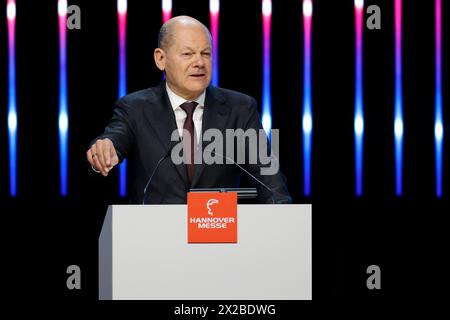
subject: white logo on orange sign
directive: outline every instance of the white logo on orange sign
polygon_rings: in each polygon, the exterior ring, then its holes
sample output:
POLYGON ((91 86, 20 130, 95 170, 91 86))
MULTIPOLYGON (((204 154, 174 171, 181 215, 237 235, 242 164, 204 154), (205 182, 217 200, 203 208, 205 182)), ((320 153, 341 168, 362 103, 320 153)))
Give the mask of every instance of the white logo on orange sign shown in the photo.
POLYGON ((208 214, 212 216, 213 214, 211 207, 213 205, 219 202, 217 199, 212 198, 208 200, 206 204, 208 210, 208 214))

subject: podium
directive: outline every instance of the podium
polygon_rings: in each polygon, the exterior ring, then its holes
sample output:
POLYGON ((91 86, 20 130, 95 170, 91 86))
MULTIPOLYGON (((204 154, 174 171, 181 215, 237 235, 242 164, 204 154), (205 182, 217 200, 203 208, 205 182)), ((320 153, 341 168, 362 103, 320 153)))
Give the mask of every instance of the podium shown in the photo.
POLYGON ((293 204, 271 205, 238 205, 238 242, 234 244, 204 243, 188 244, 187 239, 187 205, 113 205, 108 208, 99 239, 99 300, 302 300, 312 299, 312 274, 311 205, 299 205, 293 204))

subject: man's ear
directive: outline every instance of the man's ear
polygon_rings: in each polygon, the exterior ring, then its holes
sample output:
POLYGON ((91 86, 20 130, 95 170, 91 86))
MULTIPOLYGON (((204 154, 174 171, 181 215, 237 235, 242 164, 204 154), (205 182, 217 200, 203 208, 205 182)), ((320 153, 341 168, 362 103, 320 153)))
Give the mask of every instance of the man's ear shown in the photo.
POLYGON ((165 52, 160 48, 156 48, 154 51, 154 58, 156 66, 162 71, 164 71, 165 67, 165 52))

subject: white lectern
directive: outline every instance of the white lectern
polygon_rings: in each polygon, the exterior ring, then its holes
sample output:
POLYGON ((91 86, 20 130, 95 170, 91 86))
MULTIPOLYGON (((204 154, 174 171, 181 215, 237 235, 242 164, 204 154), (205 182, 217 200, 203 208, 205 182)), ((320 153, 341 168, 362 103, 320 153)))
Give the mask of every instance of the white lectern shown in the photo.
POLYGON ((311 279, 312 275, 311 205, 282 204, 284 205, 238 205, 238 244, 187 244, 187 205, 117 205, 109 206, 99 240, 99 299, 170 300, 293 300, 312 299, 311 279))

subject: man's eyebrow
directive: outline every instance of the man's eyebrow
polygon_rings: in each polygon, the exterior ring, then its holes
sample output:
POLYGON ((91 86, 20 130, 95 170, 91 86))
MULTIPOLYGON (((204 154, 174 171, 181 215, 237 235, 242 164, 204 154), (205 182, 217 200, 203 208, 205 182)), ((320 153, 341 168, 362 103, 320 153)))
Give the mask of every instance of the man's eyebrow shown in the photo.
MULTIPOLYGON (((194 51, 196 50, 188 46, 185 47, 181 50, 185 50, 194 51)), ((207 51, 211 51, 213 49, 210 47, 208 47, 203 49, 202 48, 201 52, 207 51)))

